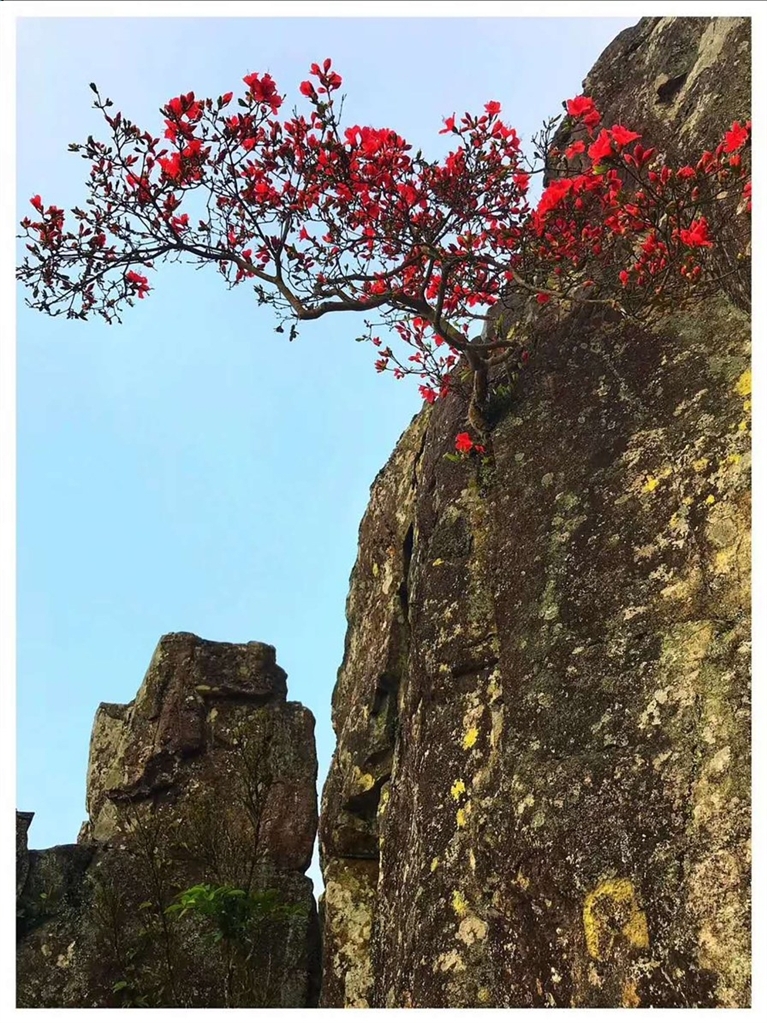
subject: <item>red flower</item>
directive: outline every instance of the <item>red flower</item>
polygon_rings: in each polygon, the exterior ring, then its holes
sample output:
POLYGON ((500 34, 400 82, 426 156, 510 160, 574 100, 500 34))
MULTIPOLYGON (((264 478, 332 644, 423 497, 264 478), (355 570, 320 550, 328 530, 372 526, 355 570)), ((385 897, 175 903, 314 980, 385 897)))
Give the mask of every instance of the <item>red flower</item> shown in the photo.
POLYGON ((174 229, 181 230, 188 228, 189 224, 189 213, 185 213, 177 217, 176 216, 172 217, 171 222, 174 229))
POLYGON ((41 213, 43 212, 43 204, 40 195, 34 195, 30 200, 31 205, 37 210, 41 213))
POLYGON ((629 272, 624 269, 619 272, 619 278, 623 287, 627 286, 629 279, 629 272))
POLYGON ((463 453, 469 453, 473 449, 474 444, 469 434, 464 432, 457 435, 455 441, 455 447, 458 452, 463 453))
POLYGON ((501 104, 496 101, 491 101, 485 104, 485 109, 488 115, 492 116, 496 115, 500 112, 501 108, 501 104))
POLYGON ((261 104, 270 106, 272 113, 276 113, 282 103, 282 99, 277 93, 276 84, 269 74, 264 74, 262 78, 258 73, 252 73, 243 78, 244 83, 248 86, 251 95, 254 101, 261 104))
POLYGON ((551 299, 550 295, 543 293, 538 293, 536 296, 536 301, 541 305, 548 303, 551 299))
POLYGON ((585 152, 586 147, 584 141, 578 140, 569 147, 565 152, 565 157, 569 160, 573 159, 578 154, 585 152))
POLYGON ((233 97, 233 93, 231 91, 224 94, 221 98, 222 102, 222 106, 228 105, 231 101, 233 97))
POLYGON ((313 96, 315 92, 314 86, 309 80, 301 82, 299 89, 301 94, 307 97, 313 96))
POLYGON ((529 187, 530 175, 523 172, 518 172, 513 175, 513 180, 518 189, 522 192, 525 193, 529 187))
POLYGON ((587 128, 592 129, 601 122, 601 114, 595 109, 582 118, 582 122, 587 128))
POLYGON ((689 166, 683 166, 677 170, 676 178, 685 179, 694 178, 697 172, 693 167, 689 166))
POLYGON ((151 289, 148 283, 148 278, 131 270, 126 273, 125 278, 128 283, 134 285, 138 298, 142 300, 151 289))
POLYGON ((731 153, 741 148, 749 138, 749 128, 750 122, 744 127, 737 122, 733 122, 731 129, 726 132, 724 138, 724 149, 725 153, 731 153))
POLYGON ((201 115, 202 109, 199 103, 194 100, 194 92, 171 99, 168 103, 166 109, 170 111, 171 115, 177 119, 185 115, 191 120, 197 120, 201 115))
POLYGON ((567 113, 572 117, 580 119, 589 114, 595 110, 594 102, 591 98, 584 96, 580 96, 573 99, 568 100, 566 104, 567 113))
POLYGON ((456 131, 455 130, 455 114, 449 117, 444 119, 445 128, 440 131, 439 134, 444 134, 456 131))
POLYGON ((689 247, 703 247, 712 248, 714 243, 709 237, 708 232, 708 224, 705 218, 703 217, 691 222, 689 229, 680 229, 679 236, 682 242, 689 247))
POLYGON ((484 445, 475 444, 474 449, 477 453, 481 454, 485 454, 486 449, 485 449, 484 445))
POLYGON ((177 152, 168 157, 158 157, 158 161, 165 175, 170 179, 176 181, 180 179, 182 174, 181 159, 181 155, 177 152))
POLYGON ((621 148, 635 140, 641 138, 640 134, 629 130, 620 125, 614 125, 611 131, 612 137, 616 144, 621 148))
POLYGON ((434 404, 438 398, 438 393, 432 388, 421 384, 419 391, 424 400, 430 404, 434 404))
POLYGON ((597 163, 613 154, 612 144, 610 136, 607 130, 603 129, 595 142, 588 148, 588 154, 594 163, 597 163))
POLYGON ((191 139, 183 150, 182 155, 184 158, 189 159, 200 155, 202 147, 202 142, 198 139, 191 139))
POLYGON ((544 192, 539 203, 537 211, 540 215, 547 213, 558 205, 565 196, 569 193, 573 186, 573 180, 564 178, 553 181, 544 192))

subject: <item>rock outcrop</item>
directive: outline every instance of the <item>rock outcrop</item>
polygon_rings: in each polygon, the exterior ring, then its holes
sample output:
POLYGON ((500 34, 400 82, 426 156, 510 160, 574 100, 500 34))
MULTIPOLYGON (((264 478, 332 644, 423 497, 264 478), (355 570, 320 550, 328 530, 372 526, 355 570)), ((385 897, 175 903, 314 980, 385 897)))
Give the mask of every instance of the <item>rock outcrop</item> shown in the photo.
POLYGON ((24 1007, 180 1006, 184 1007, 249 1006, 303 1007, 317 1003, 319 982, 319 932, 311 881, 306 876, 316 831, 316 761, 312 714, 298 703, 286 702, 286 675, 276 663, 274 648, 261 643, 233 644, 208 642, 181 632, 162 637, 136 699, 128 705, 101 704, 96 715, 91 742, 87 792, 88 814, 76 845, 26 852, 27 813, 16 825, 19 888, 18 1005, 24 1007), (202 885, 185 914, 168 909, 183 891, 202 885))
MULTIPOLYGON (((323 795, 319 837, 325 879, 322 1005, 370 1007, 682 1007, 747 1006, 750 998, 749 899, 749 552, 750 382, 746 271, 731 275, 729 291, 652 329, 580 313, 552 321, 529 343, 534 355, 513 396, 493 400, 492 459, 445 460, 466 420, 466 400, 456 393, 416 417, 373 486, 351 582, 346 649, 332 701, 337 746, 323 795)), ((736 19, 645 19, 617 39, 599 60, 585 86, 607 119, 644 130, 645 139, 681 154, 713 146, 732 120, 749 116, 749 24, 736 19)), ((735 227, 724 254, 733 263, 743 241, 735 227)))

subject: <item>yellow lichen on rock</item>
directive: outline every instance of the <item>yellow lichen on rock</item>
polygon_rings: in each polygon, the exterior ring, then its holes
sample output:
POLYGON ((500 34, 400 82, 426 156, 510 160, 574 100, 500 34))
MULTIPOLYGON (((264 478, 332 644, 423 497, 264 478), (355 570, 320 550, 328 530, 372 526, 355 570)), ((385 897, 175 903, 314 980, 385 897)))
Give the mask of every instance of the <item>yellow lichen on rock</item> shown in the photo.
POLYGON ((734 389, 737 394, 745 398, 751 396, 751 369, 748 369, 741 374, 736 383, 734 389))
POLYGON ((461 917, 465 916, 468 912, 468 905, 463 894, 457 890, 453 890, 452 905, 453 909, 458 916, 461 917))
POLYGON ((375 779, 371 774, 362 772, 359 767, 355 765, 352 777, 352 785, 357 792, 367 792, 375 786, 375 779))
POLYGON ((585 897, 583 911, 583 923, 588 953, 595 960, 604 961, 610 958, 621 937, 632 949, 644 949, 649 947, 649 936, 646 915, 639 905, 633 883, 627 878, 606 879, 585 897))
POLYGON ((637 991, 637 985, 635 979, 629 979, 624 983, 622 991, 622 1008, 638 1008, 641 1004, 637 991))
POLYGON ((453 799, 457 801, 466 791, 466 787, 464 781, 461 779, 456 779, 451 788, 451 795, 453 799))
POLYGON ((478 736, 478 730, 475 726, 468 730, 464 736, 462 743, 464 749, 467 750, 471 749, 476 743, 478 736))
POLYGON ((458 809, 456 813, 456 822, 458 827, 461 828, 465 827, 467 823, 469 814, 471 813, 471 803, 467 802, 464 807, 458 809))

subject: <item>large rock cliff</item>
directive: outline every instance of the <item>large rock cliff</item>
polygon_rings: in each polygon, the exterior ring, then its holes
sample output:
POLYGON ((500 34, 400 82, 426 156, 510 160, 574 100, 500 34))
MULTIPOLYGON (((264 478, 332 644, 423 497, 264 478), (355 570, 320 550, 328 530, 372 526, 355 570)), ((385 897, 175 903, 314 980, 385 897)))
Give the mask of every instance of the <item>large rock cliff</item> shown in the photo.
POLYGON ((20 1007, 235 1007, 256 1006, 301 1007, 316 1004, 319 985, 319 932, 311 882, 306 876, 316 831, 316 762, 312 714, 298 703, 286 702, 286 673, 276 664, 274 648, 261 643, 234 644, 206 642, 191 634, 179 633, 162 637, 136 699, 127 705, 101 704, 95 718, 89 758, 86 820, 77 844, 28 853, 25 838, 31 815, 22 813, 17 820, 17 889, 19 893, 18 1002, 20 1007), (181 893, 200 884, 194 904, 183 914, 168 909, 181 893))
MULTIPOLYGON (((320 834, 325 883, 322 1005, 371 1007, 614 1006, 743 1006, 749 1004, 749 538, 750 396, 748 290, 741 232, 735 227, 724 248, 732 272, 726 292, 651 329, 581 314, 552 320, 529 341, 534 355, 513 396, 493 404, 492 462, 445 460, 466 420, 466 401, 457 393, 416 417, 372 488, 349 593, 346 650, 332 701, 337 746, 323 795, 320 834)), ((732 120, 750 115, 749 21, 734 19, 645 19, 607 48, 584 85, 610 123, 626 123, 675 157, 714 146, 732 120)))

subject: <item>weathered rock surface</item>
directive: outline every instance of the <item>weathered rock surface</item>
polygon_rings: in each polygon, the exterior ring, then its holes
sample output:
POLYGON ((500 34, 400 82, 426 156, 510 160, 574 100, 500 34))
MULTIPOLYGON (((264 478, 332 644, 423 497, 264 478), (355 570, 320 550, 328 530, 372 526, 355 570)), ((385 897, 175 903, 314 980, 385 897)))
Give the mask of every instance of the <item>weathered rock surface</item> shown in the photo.
POLYGON ((286 675, 275 661, 275 649, 262 643, 234 644, 208 642, 182 632, 162 637, 136 699, 128 705, 101 704, 95 718, 89 758, 87 804, 89 815, 77 844, 26 854, 26 824, 17 843, 21 888, 18 958, 18 1003, 31 1007, 152 1006, 267 1006, 298 1007, 316 1004, 319 966, 318 926, 311 881, 303 874, 310 861, 316 829, 316 762, 312 714, 300 704, 286 702, 286 675), (181 917, 164 912, 178 893, 197 884, 232 887, 247 892, 277 891, 278 909, 251 925, 256 948, 248 960, 236 940, 214 942, 215 922, 192 912, 181 917))
MULTIPOLYGON (((551 321, 531 345, 534 355, 513 397, 493 402, 492 463, 446 461, 456 433, 465 429, 466 401, 456 394, 416 417, 372 488, 351 583, 346 650, 332 701, 337 746, 323 796, 319 838, 325 879, 322 1005, 374 1007, 746 1006, 750 997, 749 898, 749 606, 750 330, 745 299, 736 288, 705 305, 668 318, 653 330, 581 315, 551 321)), ((589 77, 587 89, 607 116, 699 150, 716 141, 729 121, 749 116, 747 19, 646 19, 612 43, 589 77)))

